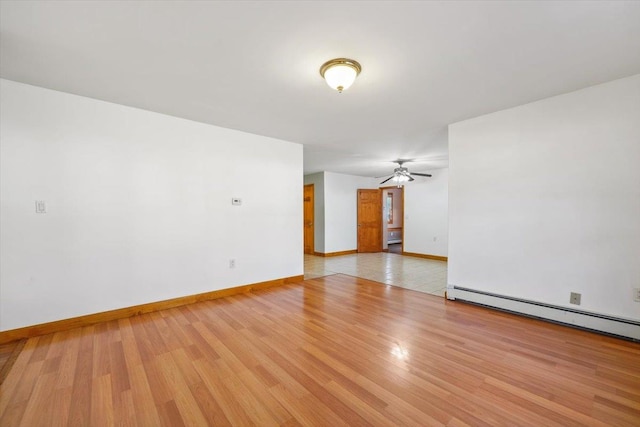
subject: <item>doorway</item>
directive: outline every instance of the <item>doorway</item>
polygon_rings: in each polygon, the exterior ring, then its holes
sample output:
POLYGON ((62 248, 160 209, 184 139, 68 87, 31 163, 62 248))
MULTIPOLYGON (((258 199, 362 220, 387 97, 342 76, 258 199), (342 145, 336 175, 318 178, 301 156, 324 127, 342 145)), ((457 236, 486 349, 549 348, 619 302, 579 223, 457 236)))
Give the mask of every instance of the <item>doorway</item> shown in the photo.
POLYGON ((392 186, 373 190, 367 189, 358 189, 357 219, 357 249, 358 253, 369 252, 379 252, 383 251, 400 254, 404 253, 404 187, 392 186))
POLYGON ((383 242, 383 250, 391 253, 402 254, 404 250, 404 186, 399 187, 395 186, 391 187, 382 187, 382 201, 384 209, 382 214, 383 242))
POLYGON ((304 254, 308 254, 312 255, 315 253, 314 238, 314 184, 304 185, 303 198, 303 223, 304 245, 304 254))

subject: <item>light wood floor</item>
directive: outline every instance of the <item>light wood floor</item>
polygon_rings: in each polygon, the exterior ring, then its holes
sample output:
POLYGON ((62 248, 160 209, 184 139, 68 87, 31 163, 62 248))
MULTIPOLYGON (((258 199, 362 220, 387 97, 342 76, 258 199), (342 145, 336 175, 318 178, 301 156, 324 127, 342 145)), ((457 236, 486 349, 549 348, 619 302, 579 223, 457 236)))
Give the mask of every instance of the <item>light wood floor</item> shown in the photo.
POLYGON ((0 390, 0 426, 72 425, 77 426, 283 425, 354 426, 360 425, 543 426, 640 425, 640 344, 450 301, 435 296, 343 275, 335 275, 244 295, 240 295, 35 338, 28 340, 0 390))
POLYGON ((20 352, 25 344, 26 340, 19 340, 3 344, 0 344, 0 385, 3 382, 20 352))

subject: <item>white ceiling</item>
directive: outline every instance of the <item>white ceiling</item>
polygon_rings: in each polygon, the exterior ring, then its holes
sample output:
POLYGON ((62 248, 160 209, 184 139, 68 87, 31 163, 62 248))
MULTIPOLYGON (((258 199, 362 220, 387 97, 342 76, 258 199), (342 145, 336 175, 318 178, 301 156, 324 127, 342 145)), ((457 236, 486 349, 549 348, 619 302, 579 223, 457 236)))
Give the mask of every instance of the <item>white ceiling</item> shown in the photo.
POLYGON ((305 173, 328 171, 367 176, 385 175, 395 167, 390 161, 397 158, 421 159, 408 167, 417 172, 447 166, 447 124, 640 72, 640 2, 362 2, 319 1, 315 2, 223 2, 1 1, 0 6, 0 74, 4 78, 304 144, 305 173), (355 84, 341 95, 329 89, 319 75, 319 67, 328 59, 344 56, 358 60, 364 69, 355 84))

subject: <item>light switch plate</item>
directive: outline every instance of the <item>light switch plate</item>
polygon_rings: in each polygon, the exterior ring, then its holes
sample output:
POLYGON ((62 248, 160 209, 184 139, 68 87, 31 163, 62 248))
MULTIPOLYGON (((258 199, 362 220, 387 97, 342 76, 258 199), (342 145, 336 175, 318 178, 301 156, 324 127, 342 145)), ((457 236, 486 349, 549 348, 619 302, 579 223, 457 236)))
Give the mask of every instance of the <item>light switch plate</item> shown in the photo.
POLYGON ((232 205, 234 205, 238 206, 242 204, 242 199, 240 198, 232 198, 232 205))

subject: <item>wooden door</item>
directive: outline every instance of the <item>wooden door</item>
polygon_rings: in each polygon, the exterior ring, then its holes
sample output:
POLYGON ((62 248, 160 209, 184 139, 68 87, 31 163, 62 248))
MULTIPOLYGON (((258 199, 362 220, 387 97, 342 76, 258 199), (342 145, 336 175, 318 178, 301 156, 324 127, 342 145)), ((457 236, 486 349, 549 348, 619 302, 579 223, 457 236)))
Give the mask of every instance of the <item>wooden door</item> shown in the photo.
POLYGON ((304 218, 303 222, 304 242, 304 254, 314 254, 314 184, 309 184, 304 186, 303 200, 304 206, 304 218))
POLYGON ((382 213, 381 194, 380 190, 358 189, 357 220, 358 252, 382 252, 382 213))

